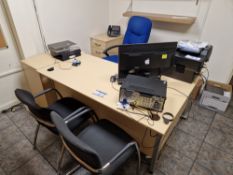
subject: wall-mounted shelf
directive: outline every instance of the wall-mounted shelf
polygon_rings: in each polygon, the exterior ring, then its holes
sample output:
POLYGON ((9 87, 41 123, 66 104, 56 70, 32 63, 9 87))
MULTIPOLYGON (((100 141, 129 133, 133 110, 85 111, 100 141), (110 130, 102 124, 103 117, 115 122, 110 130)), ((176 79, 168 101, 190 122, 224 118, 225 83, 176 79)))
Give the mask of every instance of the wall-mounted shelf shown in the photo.
POLYGON ((195 17, 185 16, 170 15, 162 14, 151 13, 141 12, 131 11, 127 11, 123 13, 123 16, 127 17, 136 16, 144 16, 152 20, 153 21, 165 22, 170 23, 185 24, 189 24, 189 25, 193 24, 196 19, 195 17))

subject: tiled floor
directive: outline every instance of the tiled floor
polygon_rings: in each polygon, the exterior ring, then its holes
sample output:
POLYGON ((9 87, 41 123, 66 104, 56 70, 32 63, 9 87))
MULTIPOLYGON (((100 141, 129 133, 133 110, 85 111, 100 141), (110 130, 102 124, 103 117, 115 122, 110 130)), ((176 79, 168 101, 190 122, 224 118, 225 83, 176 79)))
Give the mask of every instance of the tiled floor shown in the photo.
MULTIPOLYGON (((216 113, 202 108, 195 104, 193 105, 189 114, 189 118, 185 120, 181 120, 171 135, 157 163, 156 169, 154 174, 159 175, 233 175, 233 103, 232 101, 226 112, 223 114, 216 113)), ((41 128, 38 139, 38 149, 33 151, 32 144, 36 123, 32 117, 22 108, 10 113, 0 114, 0 175, 56 175, 56 163, 60 149, 61 143, 59 139, 44 128, 41 128)), ((136 159, 131 159, 114 175, 135 175, 136 159)), ((66 153, 63 168, 64 172, 77 164, 68 153, 66 153)), ((150 175, 147 171, 147 166, 144 162, 141 169, 142 175, 150 175)), ((81 175, 87 174, 82 170, 74 174, 81 175)))

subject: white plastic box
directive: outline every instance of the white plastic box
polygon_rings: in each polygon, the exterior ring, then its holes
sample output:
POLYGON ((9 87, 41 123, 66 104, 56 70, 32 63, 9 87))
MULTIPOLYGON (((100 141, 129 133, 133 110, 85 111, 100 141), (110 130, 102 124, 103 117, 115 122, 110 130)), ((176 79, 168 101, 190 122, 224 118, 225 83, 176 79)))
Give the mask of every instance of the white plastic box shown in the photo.
POLYGON ((232 89, 231 85, 220 83, 212 81, 208 81, 206 88, 203 90, 199 103, 202 106, 207 108, 211 110, 223 112, 225 111, 231 99, 232 93, 232 89))

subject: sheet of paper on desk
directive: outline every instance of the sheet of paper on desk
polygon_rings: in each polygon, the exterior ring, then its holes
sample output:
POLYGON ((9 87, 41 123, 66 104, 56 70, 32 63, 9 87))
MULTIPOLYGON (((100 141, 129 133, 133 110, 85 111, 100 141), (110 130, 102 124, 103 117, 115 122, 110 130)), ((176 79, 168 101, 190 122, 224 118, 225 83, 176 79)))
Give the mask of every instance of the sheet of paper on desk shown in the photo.
POLYGON ((191 59, 196 61, 200 61, 202 59, 199 57, 192 56, 190 55, 186 55, 185 58, 191 59))
POLYGON ((99 97, 103 97, 108 94, 104 92, 99 90, 97 90, 92 94, 99 97))

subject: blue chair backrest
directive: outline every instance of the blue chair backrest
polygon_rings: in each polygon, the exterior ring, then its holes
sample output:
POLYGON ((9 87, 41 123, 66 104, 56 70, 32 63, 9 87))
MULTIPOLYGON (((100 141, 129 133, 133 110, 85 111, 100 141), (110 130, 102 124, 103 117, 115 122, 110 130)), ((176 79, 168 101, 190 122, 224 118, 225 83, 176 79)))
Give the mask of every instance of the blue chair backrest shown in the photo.
POLYGON ((128 24, 128 26, 124 37, 123 44, 132 44, 143 43, 147 43, 149 39, 150 34, 152 26, 152 24, 151 20, 145 17, 137 16, 132 16, 129 21, 128 24))

